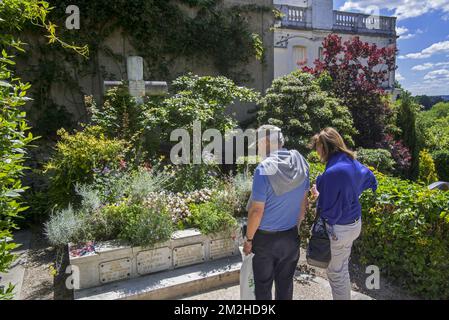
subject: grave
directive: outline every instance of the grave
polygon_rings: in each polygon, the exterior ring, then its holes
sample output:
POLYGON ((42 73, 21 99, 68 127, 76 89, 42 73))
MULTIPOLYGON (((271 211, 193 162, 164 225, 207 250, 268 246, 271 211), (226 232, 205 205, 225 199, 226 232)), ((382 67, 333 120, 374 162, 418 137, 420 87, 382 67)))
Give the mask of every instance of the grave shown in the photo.
POLYGON ((125 299, 142 298, 143 292, 146 299, 154 296, 154 289, 158 292, 159 299, 163 290, 165 297, 170 298, 182 293, 185 288, 189 288, 186 293, 191 294, 203 290, 237 283, 241 259, 239 246, 242 242, 241 228, 237 228, 231 233, 222 233, 207 236, 195 229, 189 229, 175 232, 169 241, 155 245, 151 248, 133 247, 112 241, 95 244, 95 251, 83 256, 74 256, 71 249, 69 254, 76 299, 104 299, 125 299), (164 280, 169 287, 178 287, 173 291, 167 291, 166 286, 160 286, 164 280), (136 295, 135 288, 146 284, 147 288, 141 288, 136 295), (129 294, 123 294, 124 290, 129 294))
MULTIPOLYGON (((150 248, 134 247, 115 241, 88 244, 88 250, 74 250, 75 246, 69 244, 69 255, 71 275, 75 299, 168 299, 177 297, 184 294, 194 294, 209 289, 238 283, 241 260, 239 246, 243 242, 240 227, 229 233, 222 233, 211 235, 205 235, 195 229, 176 231, 168 241, 156 245, 150 248), (82 255, 77 254, 82 251, 82 255)), ((143 97, 147 95, 164 95, 168 92, 166 81, 143 81, 143 58, 131 55, 127 60, 127 66, 129 93, 135 98, 138 103, 143 103, 143 97)), ((104 81, 104 90, 121 85, 121 81, 104 81)))

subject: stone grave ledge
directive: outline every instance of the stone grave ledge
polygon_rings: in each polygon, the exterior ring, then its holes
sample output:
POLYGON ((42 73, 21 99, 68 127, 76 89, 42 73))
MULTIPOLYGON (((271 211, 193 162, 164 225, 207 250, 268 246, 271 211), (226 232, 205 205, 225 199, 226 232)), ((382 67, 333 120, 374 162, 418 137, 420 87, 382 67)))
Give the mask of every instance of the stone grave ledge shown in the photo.
POLYGON ((239 248, 242 238, 240 228, 236 228, 232 233, 220 233, 206 236, 196 229, 189 229, 175 232, 169 241, 158 244, 151 248, 134 247, 115 241, 102 242, 95 244, 95 252, 82 256, 73 256, 69 254, 72 273, 72 279, 75 291, 102 286, 112 282, 127 280, 169 270, 173 270, 220 259, 229 257, 240 256, 239 248))
POLYGON ((183 268, 165 271, 123 281, 111 283, 98 287, 75 291, 74 296, 74 300, 156 300, 177 299, 225 287, 239 285, 239 280, 242 258, 240 254, 235 256, 216 260, 183 268))

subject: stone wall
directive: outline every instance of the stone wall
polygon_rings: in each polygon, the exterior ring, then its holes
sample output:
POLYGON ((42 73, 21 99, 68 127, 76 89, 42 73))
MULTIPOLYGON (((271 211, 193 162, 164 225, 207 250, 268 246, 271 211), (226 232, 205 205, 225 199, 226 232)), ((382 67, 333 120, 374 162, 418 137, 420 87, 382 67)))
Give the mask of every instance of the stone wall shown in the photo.
MULTIPOLYGON (((117 30, 106 39, 104 45, 110 49, 109 54, 100 53, 94 57, 89 58, 99 65, 100 73, 85 75, 75 75, 82 93, 77 93, 66 82, 54 83, 50 89, 52 99, 56 104, 64 106, 73 116, 75 122, 86 120, 86 111, 84 105, 84 95, 93 95, 96 101, 101 102, 104 92, 103 81, 108 80, 118 80, 127 79, 126 70, 126 58, 119 62, 112 55, 120 55, 124 57, 138 54, 126 37, 122 35, 121 30, 117 30)), ((254 58, 245 66, 245 71, 249 73, 252 79, 246 83, 240 84, 253 88, 262 93, 269 87, 273 78, 274 70, 273 63, 274 59, 273 36, 271 29, 273 21, 271 12, 261 12, 249 13, 249 20, 251 31, 262 36, 265 48, 265 62, 261 63, 254 58)), ((208 61, 192 59, 177 59, 169 68, 169 76, 165 79, 154 79, 148 74, 143 75, 145 80, 157 80, 170 82, 178 76, 189 71, 199 75, 219 75, 212 62, 208 61)), ((32 58, 23 63, 18 65, 19 75, 26 81, 31 81, 26 76, 29 69, 38 66, 40 58, 35 54, 32 58)), ((254 4, 272 6, 273 0, 224 0, 224 6, 254 4)), ((239 120, 244 120, 248 118, 247 111, 255 107, 251 105, 237 105, 230 107, 229 112, 234 112, 239 120)), ((193 17, 196 13, 194 9, 181 5, 189 14, 193 17)), ((28 38, 26 42, 33 43, 36 39, 28 38)), ((30 120, 33 126, 33 119, 30 120)))

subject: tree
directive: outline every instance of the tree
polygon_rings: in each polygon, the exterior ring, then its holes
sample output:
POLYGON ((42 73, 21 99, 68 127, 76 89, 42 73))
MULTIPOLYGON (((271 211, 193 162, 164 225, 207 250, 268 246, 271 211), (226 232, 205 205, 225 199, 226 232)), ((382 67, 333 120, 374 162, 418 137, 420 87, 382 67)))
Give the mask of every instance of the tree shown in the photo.
POLYGON ((356 134, 353 124, 352 118, 348 108, 343 105, 340 100, 332 96, 322 89, 332 81, 324 73, 318 80, 306 72, 296 71, 288 75, 274 80, 265 97, 261 99, 260 103, 261 107, 257 115, 259 124, 270 124, 278 126, 282 129, 286 136, 286 146, 296 149, 301 152, 308 152, 308 145, 312 135, 327 127, 331 126, 338 130, 345 140, 350 146, 354 146, 354 142, 352 136, 356 134))
POLYGON ((419 151, 417 147, 416 125, 416 121, 417 115, 420 111, 420 107, 415 101, 411 95, 410 92, 404 91, 401 95, 400 99, 396 102, 395 109, 396 117, 395 124, 399 131, 397 135, 397 139, 402 140, 404 144, 409 150, 412 156, 412 174, 415 178, 417 176, 419 155, 419 151))
POLYGON ((441 102, 442 102, 446 101, 440 96, 434 96, 420 95, 420 96, 413 97, 419 104, 423 106, 425 110, 429 110, 435 105, 441 102))
POLYGON ((447 149, 449 145, 449 103, 441 103, 443 102, 437 104, 427 111, 421 112, 418 114, 416 123, 418 146, 420 150, 426 148, 432 151, 436 150, 447 149))
POLYGON ((367 148, 372 148, 383 139, 386 132, 388 118, 391 114, 391 110, 388 97, 382 86, 388 81, 390 72, 395 70, 395 60, 396 50, 394 46, 380 48, 375 44, 362 42, 359 37, 355 37, 350 40, 343 42, 341 37, 335 34, 331 34, 323 41, 323 59, 314 61, 315 68, 304 67, 303 70, 318 76, 324 72, 328 73, 333 80, 331 90, 351 111, 355 126, 359 133, 355 138, 357 145, 367 148))
POLYGON ((438 181, 438 177, 434 161, 432 157, 427 150, 422 150, 419 154, 419 178, 418 180, 428 185, 434 182, 438 181))
MULTIPOLYGON (((82 54, 87 54, 86 48, 75 47, 67 44, 58 39, 55 34, 55 26, 46 19, 49 9, 49 5, 46 1, 34 0, 2 0, 0 4, 0 48, 1 52, 0 63, 0 189, 0 272, 6 272, 15 257, 11 251, 18 246, 12 242, 12 230, 17 229, 15 222, 20 213, 27 209, 21 202, 21 195, 25 190, 21 182, 21 177, 25 168, 23 164, 25 159, 27 147, 34 138, 31 133, 27 133, 29 129, 26 119, 26 113, 21 109, 27 100, 26 94, 31 85, 22 83, 14 74, 12 70, 14 65, 14 53, 23 51, 24 44, 19 39, 18 35, 25 25, 31 23, 35 26, 43 28, 50 43, 58 43, 65 47, 74 49, 82 54)), ((13 298, 13 288, 11 284, 6 288, 0 288, 0 300, 13 298)))

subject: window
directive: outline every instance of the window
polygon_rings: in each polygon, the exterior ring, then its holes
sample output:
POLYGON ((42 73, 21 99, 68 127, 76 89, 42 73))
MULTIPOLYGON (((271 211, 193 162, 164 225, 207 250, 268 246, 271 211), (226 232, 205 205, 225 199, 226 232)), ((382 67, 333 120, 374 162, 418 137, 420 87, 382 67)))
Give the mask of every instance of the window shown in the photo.
POLYGON ((319 47, 318 53, 318 57, 320 61, 323 61, 324 57, 323 51, 324 53, 324 49, 323 47, 319 47))
POLYGON ((306 47, 302 46, 294 46, 293 49, 293 64, 294 66, 298 66, 305 65, 307 62, 307 51, 306 47))

